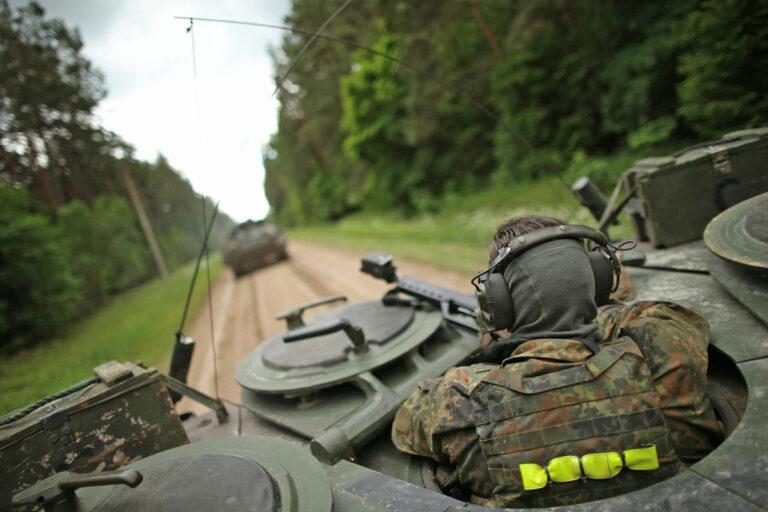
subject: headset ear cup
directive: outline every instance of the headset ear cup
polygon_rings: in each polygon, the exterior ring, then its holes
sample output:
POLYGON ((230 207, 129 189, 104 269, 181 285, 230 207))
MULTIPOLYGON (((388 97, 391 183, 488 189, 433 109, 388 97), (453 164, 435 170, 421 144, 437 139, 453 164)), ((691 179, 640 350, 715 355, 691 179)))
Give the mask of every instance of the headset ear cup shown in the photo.
POLYGON ((515 320, 514 309, 511 296, 508 285, 502 273, 492 273, 489 277, 486 284, 486 291, 489 299, 493 322, 494 330, 500 330, 507 329, 513 326, 515 320))
POLYGON ((599 248, 588 253, 588 257, 591 265, 595 280, 595 302, 598 307, 607 304, 614 284, 614 272, 613 265, 610 259, 599 248))

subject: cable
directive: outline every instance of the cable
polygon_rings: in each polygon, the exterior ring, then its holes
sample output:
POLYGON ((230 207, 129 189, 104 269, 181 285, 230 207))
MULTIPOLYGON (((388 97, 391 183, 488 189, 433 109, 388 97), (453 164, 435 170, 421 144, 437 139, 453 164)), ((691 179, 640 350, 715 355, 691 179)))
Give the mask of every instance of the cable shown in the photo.
POLYGON ((283 75, 277 81, 277 85, 272 94, 273 98, 282 87, 284 81, 298 62, 315 41, 324 31, 331 22, 344 10, 351 4, 352 0, 348 0, 343 4, 332 14, 324 22, 305 44, 301 49, 293 61, 283 75))
MULTIPOLYGON (((570 189, 561 172, 539 156, 533 146, 521 135, 483 103, 466 93, 461 89, 418 67, 396 57, 347 39, 321 33, 317 31, 305 30, 282 25, 216 18, 204 18, 185 16, 175 16, 174 19, 188 20, 191 24, 195 21, 240 25, 274 29, 312 36, 316 39, 323 39, 342 44, 374 54, 396 63, 426 78, 431 80, 467 100, 477 109, 496 122, 505 130, 522 144, 544 168, 552 170, 562 184, 570 189)), ((575 216, 577 212, 568 204, 568 200, 550 182, 550 187, 561 200, 571 215, 575 216)))
POLYGON ((49 403, 77 392, 95 383, 101 382, 99 378, 94 377, 80 382, 62 390, 41 399, 17 411, 0 418, 0 426, 4 426, 14 422, 24 417, 43 406, 49 403))

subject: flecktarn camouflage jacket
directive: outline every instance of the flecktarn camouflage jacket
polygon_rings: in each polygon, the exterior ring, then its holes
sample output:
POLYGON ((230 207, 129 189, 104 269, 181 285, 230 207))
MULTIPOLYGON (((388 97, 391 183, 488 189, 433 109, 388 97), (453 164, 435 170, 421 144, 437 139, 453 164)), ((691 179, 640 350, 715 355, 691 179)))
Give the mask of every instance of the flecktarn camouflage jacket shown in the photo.
POLYGON ((551 505, 589 500, 612 493, 594 484, 585 495, 584 487, 566 483, 547 486, 548 491, 522 489, 520 463, 536 463, 547 477, 554 466, 589 452, 615 452, 626 463, 622 450, 632 450, 654 439, 661 472, 623 471, 621 486, 627 490, 647 484, 650 480, 676 470, 674 452, 668 442, 688 461, 702 456, 717 444, 722 428, 713 415, 706 391, 708 325, 698 314, 674 304, 644 302, 631 306, 612 306, 602 309, 598 318, 604 337, 598 357, 576 340, 531 340, 518 347, 503 365, 482 364, 451 369, 442 377, 424 381, 397 413, 392 432, 393 443, 403 451, 436 459, 441 465, 442 481, 456 480, 472 502, 501 506, 524 505, 551 505), (616 432, 623 446, 599 440, 606 429, 616 432), (592 372, 591 380, 581 375, 582 383, 557 384, 587 370, 592 372), (596 357, 614 359, 602 373, 595 370, 596 357), (586 404, 591 401, 608 409, 601 411, 586 405, 571 407, 577 402, 586 404), (534 393, 520 392, 533 383, 542 389, 534 393), (668 427, 659 429, 660 414, 668 427))

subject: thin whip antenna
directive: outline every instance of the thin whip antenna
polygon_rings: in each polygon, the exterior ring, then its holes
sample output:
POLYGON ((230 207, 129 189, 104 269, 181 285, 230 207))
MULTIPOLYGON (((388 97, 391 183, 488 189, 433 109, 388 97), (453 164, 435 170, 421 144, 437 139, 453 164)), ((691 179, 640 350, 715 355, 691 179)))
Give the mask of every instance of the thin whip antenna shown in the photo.
MULTIPOLYGON (((214 380, 215 398, 219 399, 220 396, 217 357, 217 353, 214 324, 213 307, 209 255, 209 250, 207 242, 205 244, 205 254, 207 281, 208 304, 210 324, 210 330, 212 354, 214 375, 214 380)), ((205 230, 206 222, 206 200, 204 196, 202 196, 202 207, 203 227, 205 230)))
POLYGON ((189 287, 179 328, 176 333, 177 339, 181 337, 183 333, 183 329, 185 324, 189 308, 192 294, 196 281, 201 261, 207 247, 208 241, 213 225, 213 224, 218 212, 219 203, 217 202, 207 228, 201 249, 196 261, 195 268, 193 274, 192 280, 189 287))
POLYGON ((351 4, 352 0, 348 0, 338 8, 335 12, 331 14, 305 44, 301 49, 295 58, 290 64, 284 74, 277 81, 277 85, 272 94, 273 98, 282 87, 283 82, 288 76, 298 62, 319 36, 323 34, 328 25, 344 10, 351 4))
MULTIPOLYGON (((191 22, 196 21, 240 25, 274 29, 313 36, 317 39, 323 39, 342 44, 374 54, 396 63, 440 85, 467 100, 477 109, 496 122, 530 151, 536 160, 546 168, 551 169, 562 184, 570 190, 570 187, 558 169, 551 166, 539 156, 528 140, 521 135, 483 103, 466 93, 456 86, 445 81, 418 67, 396 57, 350 40, 309 30, 300 29, 288 26, 246 21, 215 18, 203 18, 184 16, 174 16, 175 19, 187 20, 191 22)), ((563 198, 558 189, 546 182, 557 196, 561 199, 571 215, 575 216, 577 214, 569 204, 567 198, 563 198)))

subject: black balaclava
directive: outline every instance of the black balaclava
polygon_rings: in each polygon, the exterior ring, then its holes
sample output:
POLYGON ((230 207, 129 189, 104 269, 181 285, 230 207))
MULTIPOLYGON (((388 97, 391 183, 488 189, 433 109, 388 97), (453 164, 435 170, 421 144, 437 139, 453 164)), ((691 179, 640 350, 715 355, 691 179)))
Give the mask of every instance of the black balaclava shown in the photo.
POLYGON ((594 299, 595 283, 593 272, 586 252, 581 242, 569 239, 548 242, 525 252, 510 262, 504 272, 512 297, 515 313, 515 323, 509 330, 513 338, 524 339, 551 338, 589 339, 599 342, 600 337, 599 327, 596 321, 597 311, 594 299))

